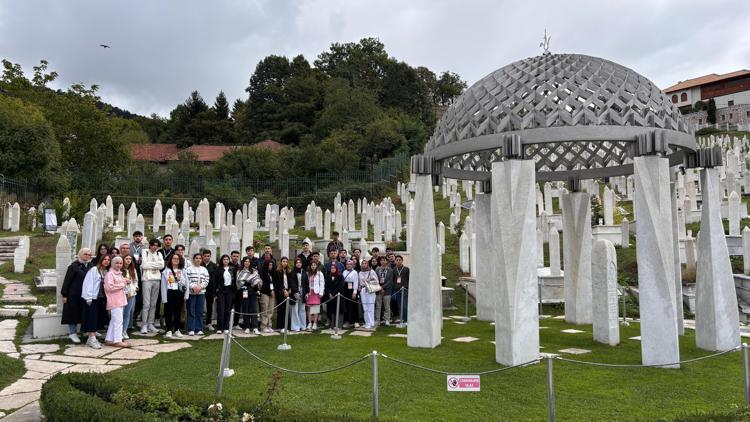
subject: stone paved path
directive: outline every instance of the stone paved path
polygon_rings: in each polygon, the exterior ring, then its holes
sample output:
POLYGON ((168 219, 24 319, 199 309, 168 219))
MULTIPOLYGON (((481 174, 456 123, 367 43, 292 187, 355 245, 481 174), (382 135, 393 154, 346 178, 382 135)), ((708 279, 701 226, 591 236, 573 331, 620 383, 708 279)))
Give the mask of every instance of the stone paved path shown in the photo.
POLYGON ((4 285, 2 296, 0 301, 4 303, 21 304, 34 304, 37 302, 37 298, 31 293, 31 289, 28 285, 18 281, 9 280, 2 277, 0 277, 0 284, 4 285))

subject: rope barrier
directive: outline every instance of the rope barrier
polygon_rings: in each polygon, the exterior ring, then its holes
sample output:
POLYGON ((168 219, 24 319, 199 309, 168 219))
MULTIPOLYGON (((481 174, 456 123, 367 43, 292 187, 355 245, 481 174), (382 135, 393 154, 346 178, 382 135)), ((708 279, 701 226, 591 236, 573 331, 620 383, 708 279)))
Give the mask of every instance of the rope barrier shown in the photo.
POLYGON ((319 375, 339 371, 358 364, 371 357, 372 355, 368 354, 356 360, 341 366, 329 369, 317 371, 298 371, 276 365, 261 358, 248 350, 233 338, 232 341, 241 349, 255 359, 266 365, 281 371, 301 375, 319 375))
POLYGON ((566 362, 567 362, 592 366, 620 368, 636 368, 641 367, 645 368, 650 367, 661 367, 679 365, 692 363, 708 359, 735 352, 740 350, 741 346, 737 347, 726 351, 719 352, 709 355, 677 362, 673 363, 657 364, 646 365, 640 364, 609 364, 605 363, 584 361, 560 357, 560 356, 554 358, 566 362))
POLYGON ((542 359, 537 359, 516 365, 490 370, 478 372, 465 372, 467 371, 450 372, 426 367, 394 358, 381 353, 380 356, 388 360, 398 363, 402 365, 411 367, 425 371, 443 375, 460 374, 485 375, 502 372, 512 369, 529 365, 533 363, 537 363, 542 359))

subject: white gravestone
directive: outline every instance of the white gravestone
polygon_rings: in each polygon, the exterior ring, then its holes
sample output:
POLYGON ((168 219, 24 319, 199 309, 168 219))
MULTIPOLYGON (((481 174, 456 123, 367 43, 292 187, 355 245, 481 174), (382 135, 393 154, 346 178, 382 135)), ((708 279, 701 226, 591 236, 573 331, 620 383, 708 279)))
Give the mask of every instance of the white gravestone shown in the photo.
POLYGON ((614 245, 608 240, 603 239, 595 242, 592 253, 593 303, 593 336, 595 341, 613 346, 619 343, 618 301, 617 284, 617 259, 614 245))

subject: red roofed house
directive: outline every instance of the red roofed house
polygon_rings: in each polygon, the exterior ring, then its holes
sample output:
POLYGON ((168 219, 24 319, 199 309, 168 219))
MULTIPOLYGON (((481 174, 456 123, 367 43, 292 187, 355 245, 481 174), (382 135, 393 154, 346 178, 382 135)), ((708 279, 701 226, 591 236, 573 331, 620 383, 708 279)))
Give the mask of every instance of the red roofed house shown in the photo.
MULTIPOLYGON (((700 101, 707 103, 710 98, 714 100, 717 110, 716 114, 717 124, 724 124, 741 125, 750 124, 750 70, 745 69, 719 75, 714 73, 680 82, 663 90, 670 98, 673 103, 679 107, 691 106, 700 101)), ((698 127, 707 124, 705 111, 686 114, 687 121, 698 127)))
POLYGON ((168 162, 179 161, 180 154, 186 152, 191 153, 195 156, 197 161, 206 164, 210 164, 216 162, 226 154, 238 148, 263 148, 278 152, 287 146, 269 139, 250 146, 231 146, 209 145, 194 145, 190 147, 182 149, 178 148, 176 144, 136 144, 131 146, 131 156, 133 160, 140 161, 148 161, 156 163, 160 165, 166 165, 168 162))

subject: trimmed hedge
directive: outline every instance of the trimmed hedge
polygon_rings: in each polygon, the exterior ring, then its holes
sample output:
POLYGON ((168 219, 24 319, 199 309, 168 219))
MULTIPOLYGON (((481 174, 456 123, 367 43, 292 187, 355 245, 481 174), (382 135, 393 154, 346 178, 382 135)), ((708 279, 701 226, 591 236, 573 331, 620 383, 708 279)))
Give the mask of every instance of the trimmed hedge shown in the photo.
POLYGON ((254 421, 358 421, 364 419, 347 416, 325 416, 284 409, 273 406, 265 408, 259 412, 254 408, 256 404, 224 397, 215 400, 213 393, 200 393, 189 390, 173 390, 165 391, 160 387, 126 381, 110 374, 82 373, 56 374, 43 385, 40 400, 40 408, 47 421, 116 421, 121 422, 179 420, 211 420, 206 409, 216 402, 221 402, 226 413, 230 409, 241 416, 243 412, 254 413, 254 421), (149 408, 155 407, 160 409, 148 413, 117 404, 117 400, 125 399, 129 403, 133 403, 133 394, 149 390, 153 392, 154 402, 142 403, 149 408), (171 409, 182 408, 180 413, 159 413, 171 409))

